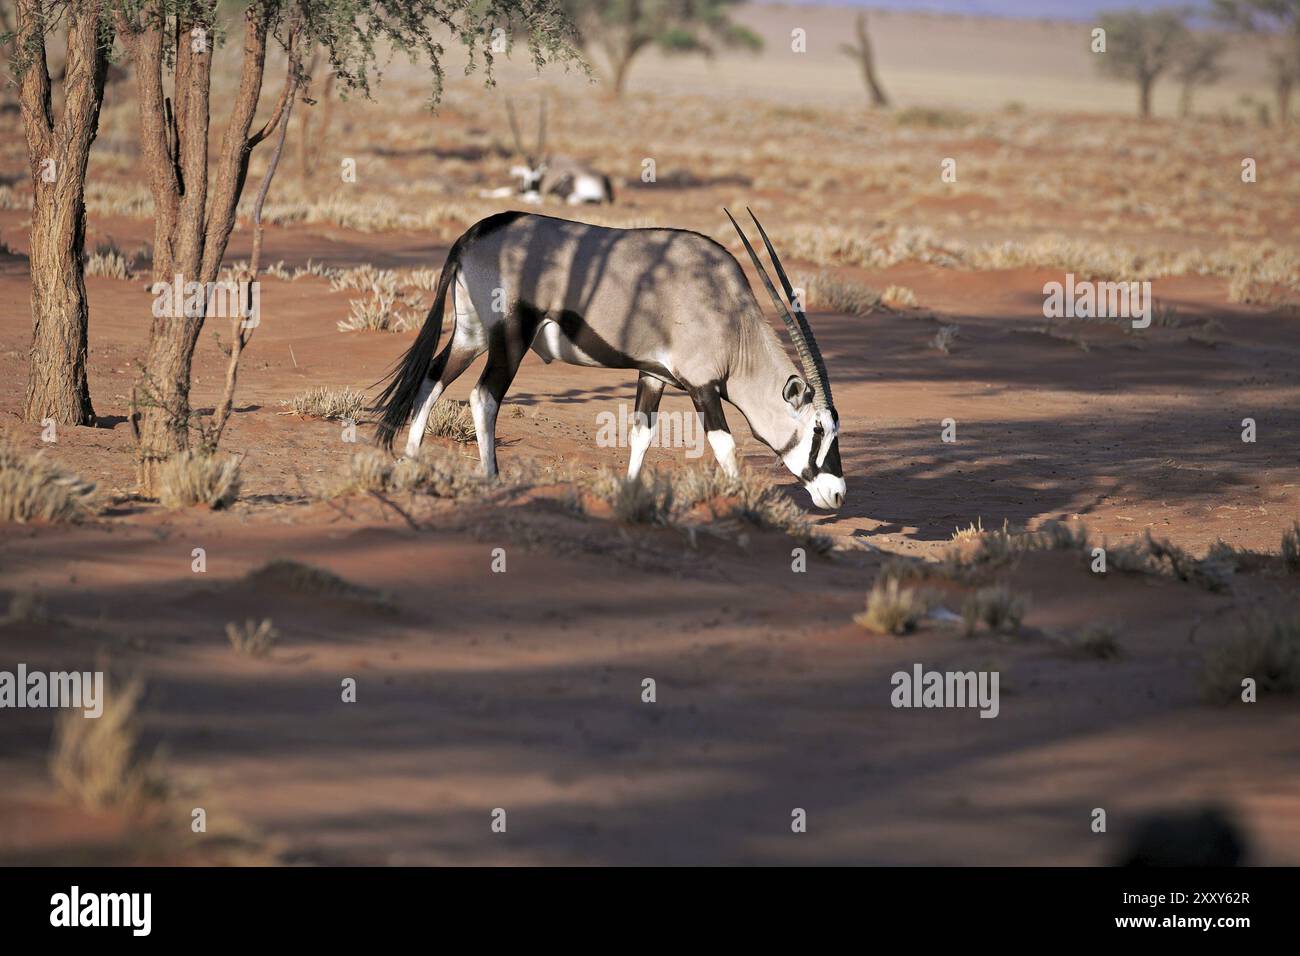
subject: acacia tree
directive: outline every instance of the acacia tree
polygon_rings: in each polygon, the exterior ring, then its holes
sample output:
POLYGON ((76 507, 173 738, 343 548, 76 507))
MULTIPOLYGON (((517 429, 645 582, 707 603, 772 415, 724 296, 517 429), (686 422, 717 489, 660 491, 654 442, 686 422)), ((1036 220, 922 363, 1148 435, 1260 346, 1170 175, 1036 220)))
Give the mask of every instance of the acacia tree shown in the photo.
POLYGON ((12 69, 17 85, 33 190, 33 208, 29 253, 33 331, 23 417, 28 421, 51 419, 62 424, 87 425, 95 421, 86 375, 88 312, 82 262, 85 231, 84 191, 89 150, 96 136, 112 39, 111 26, 105 13, 106 1, 49 2, 18 0, 15 32, 10 40, 12 69), (45 39, 63 24, 65 28, 67 53, 62 88, 62 109, 56 114, 45 39))
POLYGON ((1277 102, 1279 121, 1284 124, 1289 121, 1291 99, 1296 85, 1300 83, 1300 0, 1214 0, 1214 14, 1223 22, 1250 35, 1265 48, 1267 61, 1277 102))
POLYGON ((841 43, 840 49, 843 54, 858 62, 873 108, 889 108, 889 100, 876 74, 874 54, 868 33, 866 12, 859 12, 855 22, 856 44, 841 43))
POLYGON ((1158 77, 1173 65, 1187 35, 1183 10, 1171 9, 1146 12, 1135 9, 1103 15, 1099 21, 1106 34, 1106 49, 1098 60, 1100 68, 1111 75, 1136 82, 1139 90, 1139 116, 1144 119, 1150 118, 1153 87, 1158 77))
MULTIPOLYGON (((235 220, 252 152, 275 128, 290 99, 293 84, 287 84, 267 122, 253 129, 270 42, 288 46, 290 32, 295 33, 300 63, 321 49, 330 71, 345 88, 367 97, 377 56, 391 49, 426 60, 431 72, 430 107, 436 106, 444 84, 442 35, 449 34, 469 50, 471 70, 482 64, 491 82, 493 31, 497 24, 524 23, 527 50, 536 65, 574 58, 569 26, 555 0, 250 0, 230 32, 241 53, 238 83, 213 169, 208 162, 213 57, 223 53, 215 0, 117 0, 116 28, 136 67, 141 150, 155 205, 154 282, 170 282, 176 275, 205 287, 217 278, 235 220)), ((145 363, 136 387, 131 418, 136 439, 141 487, 146 494, 154 492, 159 463, 189 446, 191 369, 194 350, 206 318, 206 302, 153 317, 145 363)))
POLYGON ((577 31, 578 44, 590 56, 599 51, 607 69, 613 95, 621 97, 625 89, 628 72, 633 60, 647 49, 654 47, 667 54, 700 54, 711 57, 719 47, 761 50, 763 40, 754 32, 730 19, 731 9, 745 0, 560 0, 577 31))
POLYGON ((1197 35, 1189 34, 1177 54, 1174 75, 1181 84, 1179 108, 1181 117, 1192 116, 1192 102, 1195 89, 1218 82, 1227 73, 1221 64, 1222 56, 1226 49, 1226 39, 1215 34, 1197 35))

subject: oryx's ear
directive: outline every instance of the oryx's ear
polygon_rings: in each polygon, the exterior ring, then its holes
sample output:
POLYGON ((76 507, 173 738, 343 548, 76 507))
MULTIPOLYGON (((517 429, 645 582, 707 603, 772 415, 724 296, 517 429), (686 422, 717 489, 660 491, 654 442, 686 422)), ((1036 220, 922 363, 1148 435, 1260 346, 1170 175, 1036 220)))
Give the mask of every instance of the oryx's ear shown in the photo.
POLYGON ((783 388, 783 397, 796 411, 812 399, 812 390, 803 379, 796 375, 791 375, 783 388))

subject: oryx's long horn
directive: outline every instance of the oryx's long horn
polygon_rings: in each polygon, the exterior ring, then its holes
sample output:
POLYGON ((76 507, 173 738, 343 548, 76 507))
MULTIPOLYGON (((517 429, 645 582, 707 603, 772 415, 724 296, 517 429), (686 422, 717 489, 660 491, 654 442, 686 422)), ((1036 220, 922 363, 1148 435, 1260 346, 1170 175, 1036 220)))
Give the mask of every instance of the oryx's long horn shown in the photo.
POLYGON ((825 364, 805 313, 796 303, 794 291, 776 252, 764 229, 752 211, 747 207, 747 211, 757 227, 787 297, 794 312, 794 316, 813 362, 817 373, 816 398, 824 396, 823 406, 829 407, 831 403, 829 380, 825 364))
POLYGON ((513 103, 513 101, 507 96, 505 102, 511 131, 517 153, 530 166, 534 165, 532 159, 524 148, 513 103))
MULTIPOLYGON (((814 388, 814 401, 819 405, 830 406, 830 396, 825 377, 809 346, 809 339, 780 296, 752 245, 730 212, 724 208, 725 212, 739 235, 754 266, 765 286, 794 343, 805 377, 814 388)), ((789 288, 782 270, 783 283, 789 288)), ((801 318, 803 311, 797 310, 801 318)), ((792 305, 794 296, 790 294, 792 305)))

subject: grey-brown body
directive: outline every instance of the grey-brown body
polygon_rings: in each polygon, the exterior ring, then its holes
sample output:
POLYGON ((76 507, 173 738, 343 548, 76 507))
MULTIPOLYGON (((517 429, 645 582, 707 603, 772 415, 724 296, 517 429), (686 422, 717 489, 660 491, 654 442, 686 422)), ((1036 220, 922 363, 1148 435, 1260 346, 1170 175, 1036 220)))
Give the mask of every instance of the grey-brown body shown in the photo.
POLYGON ((734 446, 722 409, 724 399, 743 413, 756 437, 774 449, 823 506, 837 507, 843 498, 834 412, 827 402, 813 403, 813 390, 788 357, 754 297, 739 263, 725 248, 702 234, 676 229, 614 229, 514 211, 487 218, 467 231, 450 250, 429 320, 384 393, 383 439, 389 444, 406 417, 415 415, 404 451, 417 453, 429 412, 448 384, 486 350, 490 357, 471 400, 485 472, 495 473, 495 415, 523 356, 530 348, 545 360, 639 371, 637 409, 646 425, 632 430, 629 475, 636 476, 652 434, 652 420, 665 385, 683 389, 696 405, 717 458, 726 472, 736 473, 734 446), (449 344, 435 357, 445 299, 450 296, 456 324, 449 344))

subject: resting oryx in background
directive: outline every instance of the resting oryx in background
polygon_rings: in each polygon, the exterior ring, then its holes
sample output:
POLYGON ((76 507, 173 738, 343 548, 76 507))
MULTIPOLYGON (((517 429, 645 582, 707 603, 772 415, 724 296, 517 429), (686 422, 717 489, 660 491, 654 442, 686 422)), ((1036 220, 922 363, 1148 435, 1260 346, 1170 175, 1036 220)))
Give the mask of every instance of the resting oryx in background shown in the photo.
POLYGON ((441 272, 432 309, 423 327, 380 395, 380 440, 389 449, 399 428, 414 414, 404 453, 416 455, 432 408, 446 388, 485 350, 488 360, 470 400, 483 468, 487 475, 496 474, 495 425, 499 407, 529 347, 546 362, 639 370, 628 476, 636 477, 654 434, 655 415, 666 384, 686 391, 701 416, 712 448, 726 474, 737 474, 736 448, 723 412, 724 399, 742 412, 755 436, 776 452, 821 508, 839 508, 846 493, 838 445, 838 424, 824 364, 807 321, 766 233, 754 218, 792 308, 787 309, 747 238, 732 219, 792 338, 802 369, 795 368, 766 320, 738 262, 722 245, 696 232, 671 229, 614 229, 515 211, 490 216, 471 227, 452 246, 441 272), (450 289, 455 323, 452 339, 435 357, 450 289))
POLYGON ((537 146, 531 153, 524 147, 512 101, 506 99, 506 105, 510 128, 518 156, 525 164, 512 167, 511 175, 520 179, 519 187, 506 187, 485 191, 482 195, 488 198, 503 198, 518 195, 528 202, 539 203, 549 196, 561 198, 571 205, 587 203, 614 203, 613 187, 609 177, 571 158, 564 156, 549 156, 546 152, 546 99, 540 101, 537 146))

